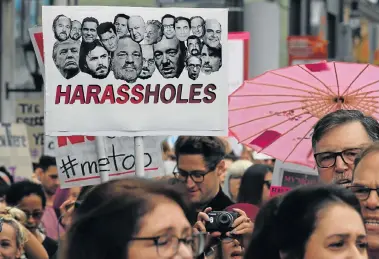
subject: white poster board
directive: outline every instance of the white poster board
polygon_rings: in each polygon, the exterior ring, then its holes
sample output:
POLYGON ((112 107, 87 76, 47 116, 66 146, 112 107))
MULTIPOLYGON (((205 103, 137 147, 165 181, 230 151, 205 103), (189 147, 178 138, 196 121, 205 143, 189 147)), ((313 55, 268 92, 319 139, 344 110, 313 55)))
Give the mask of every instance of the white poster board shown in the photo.
POLYGON ((16 102, 16 123, 24 123, 27 127, 28 139, 30 151, 32 162, 38 163, 40 157, 43 153, 44 141, 44 99, 17 99, 16 102))
POLYGON ((228 119, 227 115, 228 77, 228 9, 157 8, 66 6, 44 6, 42 11, 46 78, 45 101, 45 129, 47 135, 143 136, 148 135, 227 135, 228 119), (120 29, 116 38, 113 29, 105 32, 100 40, 97 34, 97 26, 107 22, 112 23, 119 13, 130 16, 128 22, 130 35, 120 29), (71 23, 74 19, 82 25, 82 37, 78 40, 69 38, 71 33, 71 23), (197 26, 192 31, 189 20, 193 15, 205 20, 205 27, 197 26), (163 27, 160 22, 167 13, 177 18, 166 19, 163 27), (162 30, 157 28, 163 28, 163 36, 159 36, 162 30))
POLYGON ((28 136, 26 126, 23 124, 15 124, 17 123, 8 124, 2 123, 0 126, 0 166, 5 166, 11 174, 15 179, 16 181, 25 178, 31 179, 33 171, 28 140, 28 136))
MULTIPOLYGON (((55 151, 60 182, 62 188, 68 188, 76 186, 82 186, 100 184, 100 172, 106 171, 109 175, 110 180, 136 176, 135 169, 134 138, 128 137, 105 137, 105 157, 99 157, 96 150, 95 137, 72 136, 70 137, 58 137, 58 144, 55 151)), ((160 142, 158 137, 144 137, 144 162, 145 176, 148 178, 163 176, 165 175, 161 152, 160 142)))

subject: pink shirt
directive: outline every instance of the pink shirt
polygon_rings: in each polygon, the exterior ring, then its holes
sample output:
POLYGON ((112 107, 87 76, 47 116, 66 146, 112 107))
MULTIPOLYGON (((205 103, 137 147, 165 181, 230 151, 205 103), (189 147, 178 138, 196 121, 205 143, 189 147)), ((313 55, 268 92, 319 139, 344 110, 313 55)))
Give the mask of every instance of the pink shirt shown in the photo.
POLYGON ((47 206, 46 207, 43 216, 41 220, 42 223, 45 231, 45 234, 49 237, 55 240, 58 240, 61 235, 65 232, 64 228, 59 224, 57 216, 53 207, 47 206))

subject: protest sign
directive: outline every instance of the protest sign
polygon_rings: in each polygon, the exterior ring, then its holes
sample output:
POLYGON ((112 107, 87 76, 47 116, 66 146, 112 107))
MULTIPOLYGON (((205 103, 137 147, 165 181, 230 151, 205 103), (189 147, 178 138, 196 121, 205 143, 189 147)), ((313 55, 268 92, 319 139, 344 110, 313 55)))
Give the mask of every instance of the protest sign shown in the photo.
POLYGON ((38 162, 41 155, 42 155, 44 144, 44 118, 43 99, 20 99, 16 101, 16 123, 24 123, 27 127, 28 139, 30 151, 32 162, 38 162))
POLYGON ((281 193, 286 192, 298 186, 303 185, 307 185, 314 184, 318 182, 318 174, 317 170, 305 166, 289 163, 284 163, 276 159, 273 175, 272 181, 272 185, 270 188, 270 192, 271 196, 275 196, 281 193))
POLYGON ((28 136, 25 124, 15 124, 17 123, 8 124, 2 123, 4 124, 0 124, 0 166, 5 166, 16 180, 18 180, 21 178, 26 178, 30 179, 32 175, 33 171, 28 141, 28 136))
MULTIPOLYGON (((98 184, 101 182, 100 173, 106 171, 109 175, 109 180, 135 176, 135 164, 134 139, 129 137, 105 137, 105 156, 99 157, 96 150, 95 137, 72 136, 70 137, 58 137, 58 144, 55 151, 60 182, 62 188, 69 188, 75 186, 81 186, 98 184)), ((161 152, 160 141, 155 137, 144 137, 144 163, 145 175, 147 178, 163 176, 164 172, 161 152)))
POLYGON ((45 81, 45 68, 44 63, 43 38, 42 27, 34 27, 29 29, 29 33, 32 44, 34 49, 41 73, 45 81))
POLYGON ((45 92, 45 129, 47 135, 143 136, 148 135, 227 135, 227 131, 228 61, 228 22, 227 9, 153 8, 66 6, 43 6, 43 36, 44 42, 46 87, 45 92), (125 15, 131 16, 128 20, 129 31, 120 24, 126 22, 125 15), (196 16, 191 25, 190 18, 196 16))
POLYGON ((228 34, 228 64, 229 94, 230 94, 240 87, 244 81, 248 79, 249 59, 249 36, 250 38, 249 32, 234 32, 228 34))

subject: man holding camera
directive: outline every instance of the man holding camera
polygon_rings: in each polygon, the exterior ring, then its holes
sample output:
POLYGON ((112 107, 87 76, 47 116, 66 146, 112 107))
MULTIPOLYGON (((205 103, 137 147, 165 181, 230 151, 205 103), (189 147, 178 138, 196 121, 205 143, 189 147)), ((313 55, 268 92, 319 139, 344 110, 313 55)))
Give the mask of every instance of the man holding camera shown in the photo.
POLYGON ((226 154, 224 145, 221 139, 217 137, 191 136, 180 136, 175 143, 175 153, 177 160, 177 167, 174 173, 177 180, 185 184, 191 204, 194 206, 197 216, 191 220, 196 231, 205 232, 210 232, 211 237, 221 240, 228 239, 237 240, 237 237, 251 234, 253 230, 253 224, 250 219, 243 210, 235 209, 226 217, 223 210, 234 203, 222 191, 219 178, 225 168, 224 158, 226 154), (228 216, 228 222, 224 222, 228 216), (220 219, 224 216, 224 220, 220 219))

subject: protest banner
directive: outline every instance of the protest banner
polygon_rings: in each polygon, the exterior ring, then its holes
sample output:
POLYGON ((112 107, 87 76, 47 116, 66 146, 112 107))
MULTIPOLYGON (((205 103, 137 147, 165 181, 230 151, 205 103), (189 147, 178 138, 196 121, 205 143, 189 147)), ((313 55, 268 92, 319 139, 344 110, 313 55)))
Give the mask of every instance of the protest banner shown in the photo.
POLYGON ((244 81, 248 79, 249 59, 249 40, 250 36, 249 32, 233 32, 228 34, 228 65, 229 95, 242 85, 244 81))
POLYGON ((67 6, 43 6, 43 32, 45 60, 45 129, 47 135, 143 136, 150 135, 227 135, 228 120, 227 116, 228 48, 228 22, 227 9, 154 8, 67 6), (128 15, 129 32, 120 25, 125 13, 128 15), (192 27, 189 19, 195 16, 195 20, 192 27))
POLYGON ((34 27, 29 29, 29 33, 32 44, 34 49, 41 73, 45 81, 45 74, 44 57, 43 38, 42 27, 34 27))
POLYGON ((32 162, 38 162, 40 157, 43 153, 44 141, 44 118, 43 99, 17 99, 16 102, 16 123, 24 123, 27 127, 28 139, 30 151, 32 162))
POLYGON ((270 195, 275 196, 279 194, 284 193, 298 186, 305 185, 309 185, 317 183, 319 178, 317 170, 304 166, 291 163, 284 163, 276 159, 273 175, 272 182, 270 189, 270 195))
MULTIPOLYGON (((68 137, 62 136, 58 138, 58 144, 55 151, 60 182, 62 188, 69 188, 75 186, 81 186, 99 184, 101 181, 100 174, 105 171, 109 176, 109 180, 135 176, 135 168, 136 164, 134 150, 134 138, 126 137, 105 137, 105 151, 103 156, 99 156, 96 148, 95 137, 74 136, 68 137)), ((149 178, 153 177, 164 176, 164 171, 160 143, 157 137, 144 137, 144 164, 145 176, 149 178)))
POLYGON ((14 123, 10 124, 2 123, 0 126, 0 166, 5 166, 14 178, 18 180, 25 178, 31 179, 33 171, 32 164, 29 147, 27 130, 25 124, 18 124, 14 123))

